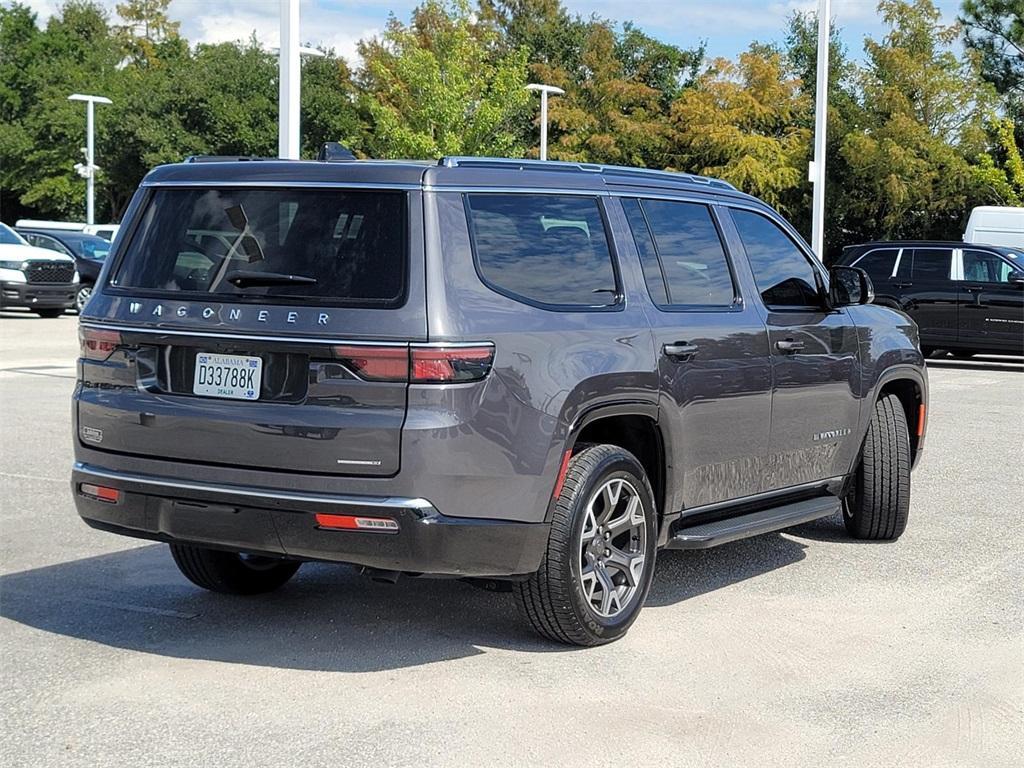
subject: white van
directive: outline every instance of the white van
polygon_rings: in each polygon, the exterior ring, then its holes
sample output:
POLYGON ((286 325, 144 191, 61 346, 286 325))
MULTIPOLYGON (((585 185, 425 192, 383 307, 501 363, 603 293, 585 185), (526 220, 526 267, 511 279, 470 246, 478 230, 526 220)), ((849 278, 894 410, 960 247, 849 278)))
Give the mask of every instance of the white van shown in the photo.
POLYGON ((1004 207, 984 206, 974 208, 971 213, 963 239, 970 243, 1007 246, 1017 248, 1024 248, 1024 207, 1004 207))

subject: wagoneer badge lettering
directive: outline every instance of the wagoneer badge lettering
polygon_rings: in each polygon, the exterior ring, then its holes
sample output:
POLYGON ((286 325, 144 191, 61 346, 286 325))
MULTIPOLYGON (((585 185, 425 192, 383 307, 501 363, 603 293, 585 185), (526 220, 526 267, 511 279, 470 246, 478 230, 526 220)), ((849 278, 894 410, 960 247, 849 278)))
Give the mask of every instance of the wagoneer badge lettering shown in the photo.
MULTIPOLYGON (((329 313, 320 311, 307 313, 300 310, 283 310, 279 313, 264 309, 254 309, 230 308, 227 312, 227 321, 238 322, 253 318, 257 321, 263 323, 273 322, 279 318, 289 324, 298 324, 302 318, 316 316, 316 325, 327 326, 331 318, 329 313)), ((210 319, 221 314, 215 307, 209 306, 196 307, 178 306, 172 310, 179 317, 197 316, 206 319, 210 319)), ((129 313, 135 315, 147 313, 153 316, 162 317, 164 313, 164 304, 154 303, 149 310, 146 304, 140 301, 130 301, 129 306, 129 313)))

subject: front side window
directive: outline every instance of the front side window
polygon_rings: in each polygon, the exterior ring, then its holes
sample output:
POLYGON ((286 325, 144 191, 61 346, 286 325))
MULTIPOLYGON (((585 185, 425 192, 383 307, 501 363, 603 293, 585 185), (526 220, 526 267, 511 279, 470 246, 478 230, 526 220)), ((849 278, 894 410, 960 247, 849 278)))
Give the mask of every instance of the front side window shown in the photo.
MULTIPOLYGON (((912 274, 914 280, 928 280, 949 281, 952 259, 952 249, 922 248, 915 248, 913 252, 913 269, 912 274)), ((905 259, 908 251, 904 251, 905 259)))
POLYGON ((755 212, 741 209, 732 209, 732 216, 747 254, 759 290, 766 307, 784 307, 817 308, 820 304, 815 278, 815 270, 803 253, 783 230, 767 217, 755 212))
POLYGON ((860 268, 866 271, 873 281, 887 280, 893 273, 899 249, 882 249, 872 251, 854 262, 852 266, 860 268))
POLYGON ((596 198, 569 195, 470 193, 466 197, 475 257, 481 277, 492 289, 518 300, 558 308, 602 308, 617 304, 620 292, 602 215, 596 198))
POLYGON ((390 307, 398 306, 404 298, 408 260, 405 192, 334 189, 240 188, 157 189, 152 195, 112 282, 113 286, 162 294, 184 294, 227 301, 272 301, 390 307))
POLYGON ((1009 283, 1009 277, 1014 271, 1011 265, 993 253, 971 250, 964 250, 963 255, 963 273, 965 281, 992 283, 1009 283))
POLYGON ((44 235, 34 234, 30 234, 25 236, 31 245, 60 253, 65 255, 72 256, 71 252, 64 246, 54 238, 44 235))
POLYGON ((708 206, 696 203, 644 199, 640 201, 627 199, 623 203, 644 267, 644 273, 652 299, 659 305, 719 307, 732 305, 737 296, 724 247, 708 206))

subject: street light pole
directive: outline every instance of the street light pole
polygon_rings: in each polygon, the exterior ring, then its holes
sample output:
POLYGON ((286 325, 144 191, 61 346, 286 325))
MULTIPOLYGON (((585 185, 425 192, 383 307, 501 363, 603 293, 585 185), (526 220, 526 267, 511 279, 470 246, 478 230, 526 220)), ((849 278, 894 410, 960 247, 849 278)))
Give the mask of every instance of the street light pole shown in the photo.
POLYGON ((540 159, 543 161, 547 159, 547 134, 548 112, 548 94, 561 95, 566 92, 562 89, 554 86, 541 84, 532 83, 526 86, 526 89, 532 91, 539 91, 541 95, 540 140, 540 159))
POLYGON ((809 177, 813 184, 812 219, 812 249, 819 259, 823 261, 825 256, 824 229, 826 168, 826 161, 829 55, 830 49, 830 0, 819 0, 815 124, 814 159, 810 165, 809 177))
POLYGON ((100 169, 95 164, 94 129, 94 103, 108 104, 112 103, 110 99, 99 96, 80 94, 73 94, 67 98, 74 101, 84 101, 87 105, 87 113, 86 126, 87 140, 85 164, 78 163, 74 166, 76 171, 87 180, 87 197, 86 214, 87 224, 94 224, 94 184, 96 171, 100 169))
POLYGON ((298 159, 300 155, 299 109, 300 81, 299 10, 299 0, 280 0, 279 100, 279 158, 298 159))

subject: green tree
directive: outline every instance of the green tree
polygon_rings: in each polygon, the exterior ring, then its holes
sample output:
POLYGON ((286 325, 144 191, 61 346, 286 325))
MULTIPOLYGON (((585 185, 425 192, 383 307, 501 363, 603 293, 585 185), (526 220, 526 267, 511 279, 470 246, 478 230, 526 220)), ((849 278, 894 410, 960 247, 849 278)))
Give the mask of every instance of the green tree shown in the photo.
POLYGON ((414 11, 411 24, 406 26, 392 16, 382 39, 361 42, 358 48, 364 62, 360 80, 370 124, 365 144, 372 156, 426 158, 455 154, 513 156, 522 154, 522 126, 528 105, 526 50, 504 51, 499 44, 496 27, 472 14, 465 0, 446 5, 436 0, 429 0, 414 11))
POLYGON ((738 63, 717 59, 693 88, 683 92, 671 107, 671 123, 674 130, 672 165, 680 170, 720 177, 790 215, 795 191, 799 190, 806 176, 806 163, 811 137, 811 129, 799 123, 809 108, 807 96, 801 92, 800 80, 787 76, 781 54, 761 46, 757 46, 740 55, 738 63))
POLYGON ((963 27, 965 46, 980 56, 982 74, 1003 97, 1007 112, 1015 124, 1015 134, 1018 153, 1024 151, 1024 0, 964 0, 960 20, 963 27))
POLYGON ((869 38, 864 45, 868 60, 861 77, 862 105, 862 129, 848 133, 842 143, 842 156, 847 166, 847 225, 857 228, 853 235, 867 239, 920 237, 955 238, 962 233, 963 216, 977 200, 968 158, 974 158, 986 148, 985 116, 991 111, 995 97, 970 60, 958 58, 951 47, 959 32, 955 26, 943 26, 940 13, 930 0, 883 0, 878 8, 890 31, 880 42, 869 38))
POLYGON ((124 23, 115 28, 117 37, 123 47, 125 54, 137 64, 154 64, 158 58, 158 47, 166 43, 172 43, 178 39, 180 22, 171 21, 167 13, 170 0, 129 0, 116 5, 116 11, 124 23))

